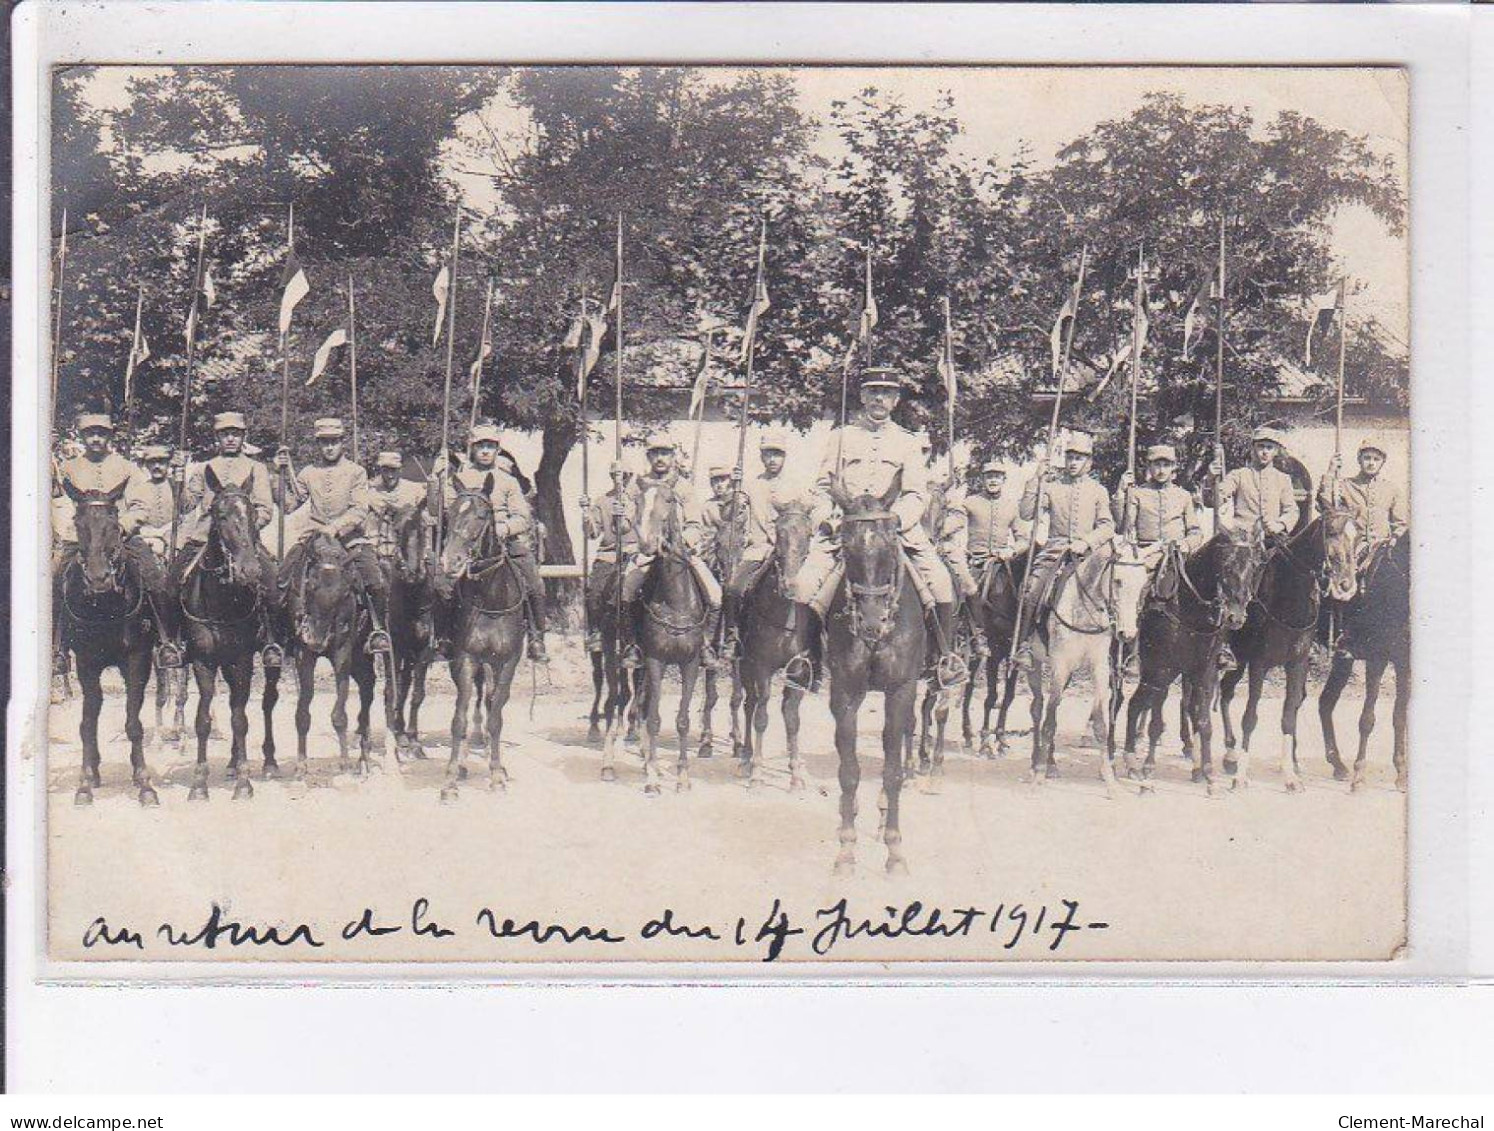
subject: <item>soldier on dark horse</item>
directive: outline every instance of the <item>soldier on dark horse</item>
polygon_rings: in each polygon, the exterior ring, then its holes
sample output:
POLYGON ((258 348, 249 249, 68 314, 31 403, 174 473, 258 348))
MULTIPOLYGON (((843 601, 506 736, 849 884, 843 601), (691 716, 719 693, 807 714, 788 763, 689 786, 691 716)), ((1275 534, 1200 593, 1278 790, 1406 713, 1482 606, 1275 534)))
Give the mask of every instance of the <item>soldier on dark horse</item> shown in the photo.
POLYGON ((1402 487, 1384 474, 1386 453, 1380 441, 1369 437, 1358 446, 1359 473, 1343 479, 1338 455, 1334 456, 1319 492, 1319 505, 1326 510, 1335 505, 1347 509, 1352 517, 1355 575, 1353 591, 1329 603, 1336 635, 1332 665, 1318 702, 1325 743, 1325 753, 1338 781, 1351 777, 1339 755, 1332 715, 1357 659, 1365 663, 1365 693, 1359 721, 1359 745, 1352 772, 1352 789, 1362 786, 1369 738, 1375 724, 1375 707, 1386 666, 1395 667, 1396 690, 1393 711, 1393 761, 1398 789, 1407 788, 1407 720, 1411 683, 1410 660, 1410 569, 1409 512, 1402 487))
MULTIPOLYGON (((617 621, 617 587, 620 577, 616 536, 621 533, 623 561, 630 560, 638 552, 635 519, 628 502, 628 487, 632 474, 620 459, 609 467, 615 485, 598 501, 583 495, 579 500, 589 540, 596 544, 584 596, 589 630, 585 645, 591 657, 594 693, 590 714, 590 737, 594 741, 601 737, 599 723, 604 717, 609 733, 614 716, 621 717, 642 690, 644 678, 640 671, 623 667, 620 640, 621 631, 617 621)), ((634 738, 633 719, 630 712, 628 742, 634 738)))
MULTIPOLYGON (((718 584, 725 585, 734 562, 741 558, 748 535, 749 512, 747 494, 739 486, 734 490, 735 467, 718 462, 707 469, 711 494, 701 507, 702 540, 705 560, 718 584)), ((727 624, 726 599, 723 595, 723 608, 716 611, 708 628, 708 639, 717 649, 717 663, 704 668, 701 736, 698 751, 699 758, 710 758, 714 753, 713 718, 715 706, 719 699, 718 677, 725 672, 732 683, 729 701, 730 731, 733 752, 740 757, 744 752, 739 714, 744 700, 742 685, 733 662, 734 654, 722 642, 734 630, 727 624)))

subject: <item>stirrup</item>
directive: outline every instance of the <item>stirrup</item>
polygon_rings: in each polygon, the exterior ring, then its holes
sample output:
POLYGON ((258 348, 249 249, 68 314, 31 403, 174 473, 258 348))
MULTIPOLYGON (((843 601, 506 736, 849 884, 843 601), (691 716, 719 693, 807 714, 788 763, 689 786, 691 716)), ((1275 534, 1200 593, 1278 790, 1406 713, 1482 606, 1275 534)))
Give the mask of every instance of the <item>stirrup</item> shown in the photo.
POLYGON ((284 658, 284 652, 281 646, 273 642, 264 646, 261 650, 260 655, 263 667, 267 670, 278 670, 283 666, 284 658))
POLYGON ((603 637, 600 630, 594 629, 587 633, 585 641, 585 650, 591 653, 601 653, 604 649, 603 637))
POLYGON ((1239 668, 1239 662, 1231 647, 1226 643, 1221 645, 1221 647, 1217 660, 1217 665, 1220 671, 1231 671, 1239 668))
POLYGON ((985 635, 980 629, 974 629, 970 638, 972 654, 979 659, 988 658, 991 654, 990 647, 985 635))
POLYGON ((722 660, 708 639, 701 644, 700 661, 703 667, 714 670, 720 666, 722 660))
POLYGON ((184 662, 182 651, 174 642, 164 641, 157 646, 155 653, 155 662, 161 667, 171 669, 182 667, 184 662))
POLYGON ((643 666, 643 659, 640 648, 635 644, 630 644, 624 649, 621 660, 621 666, 626 670, 635 670, 643 666))
POLYGON ((958 652, 948 651, 940 656, 935 667, 935 681, 940 690, 947 691, 968 681, 968 668, 964 659, 958 652))
POLYGON ((549 659, 543 636, 530 634, 527 645, 527 655, 529 660, 536 663, 548 663, 549 659))
POLYGON ((790 658, 784 668, 784 679, 786 686, 798 692, 811 693, 815 688, 815 674, 812 659, 807 653, 801 652, 790 658))
POLYGON ((53 655, 52 672, 53 676, 67 676, 70 671, 70 664, 67 651, 63 649, 57 649, 53 655))
POLYGON ((392 642, 387 631, 383 629, 374 629, 369 634, 364 647, 365 652, 369 654, 380 654, 392 652, 392 642))
POLYGON ((1017 670, 1021 672, 1029 672, 1033 666, 1034 660, 1030 643, 1025 641, 1020 647, 1013 658, 1013 662, 1017 670))

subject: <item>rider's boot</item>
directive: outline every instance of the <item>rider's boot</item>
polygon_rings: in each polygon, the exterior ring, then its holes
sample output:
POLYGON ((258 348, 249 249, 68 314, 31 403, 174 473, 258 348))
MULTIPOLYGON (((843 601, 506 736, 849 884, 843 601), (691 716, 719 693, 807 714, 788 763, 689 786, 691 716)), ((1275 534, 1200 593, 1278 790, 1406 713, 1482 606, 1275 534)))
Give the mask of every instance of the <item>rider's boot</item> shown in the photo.
POLYGON ((1231 671, 1239 667, 1239 662, 1227 640, 1221 643, 1217 664, 1220 671, 1231 671))
POLYGON ((636 640, 632 605, 625 603, 622 608, 622 615, 619 627, 619 641, 622 651, 621 662, 624 669, 633 670, 642 667, 644 662, 642 654, 636 640))
POLYGON ((719 652, 720 663, 728 664, 737 659, 740 653, 740 636, 737 620, 737 600, 729 591, 723 597, 723 604, 720 613, 722 628, 722 645, 719 652))
POLYGON ((387 617, 384 605, 386 599, 382 593, 369 587, 364 590, 363 598, 372 626, 363 649, 369 654, 386 654, 392 652, 392 642, 386 627, 387 617))
POLYGON ((529 634, 527 650, 528 657, 533 663, 549 663, 545 644, 546 620, 545 598, 543 592, 527 594, 526 601, 529 614, 529 634))
POLYGON ((159 643, 155 651, 155 663, 164 669, 173 669, 182 667, 184 663, 184 652, 179 640, 167 639, 159 643))
POLYGON ((284 651, 281 645, 272 639, 264 645, 260 652, 261 663, 266 671, 277 670, 283 667, 284 659, 284 651))
POLYGON ((963 681, 968 675, 964 659, 954 648, 955 607, 952 602, 936 603, 933 609, 933 620, 936 633, 936 641, 939 653, 935 671, 937 682, 940 688, 946 689, 963 681))

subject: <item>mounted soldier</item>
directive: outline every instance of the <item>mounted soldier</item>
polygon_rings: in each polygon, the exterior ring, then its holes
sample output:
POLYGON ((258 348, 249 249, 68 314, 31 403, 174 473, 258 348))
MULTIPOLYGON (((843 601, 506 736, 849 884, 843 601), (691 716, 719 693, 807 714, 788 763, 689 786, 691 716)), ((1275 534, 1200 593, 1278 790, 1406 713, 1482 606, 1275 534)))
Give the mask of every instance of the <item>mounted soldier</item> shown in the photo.
MULTIPOLYGON (((534 522, 532 510, 520 480, 510 469, 518 468, 511 455, 502 460, 501 432, 494 424, 481 423, 472 429, 468 445, 469 459, 449 477, 444 458, 438 456, 434 464, 430 491, 444 490, 445 511, 449 513, 459 486, 468 490, 486 490, 492 508, 495 534, 505 540, 508 556, 524 582, 526 612, 529 628, 527 654, 535 662, 548 662, 545 640, 547 617, 545 594, 534 550, 534 522)), ((436 496, 431 493, 429 505, 434 509, 436 496)))
POLYGON ((1318 491, 1318 505, 1324 510, 1345 507, 1350 511, 1360 532, 1358 563, 1361 572, 1377 549, 1400 538, 1409 530, 1409 513, 1404 491, 1400 484, 1383 474, 1387 459, 1386 452, 1377 439, 1371 437, 1361 441, 1357 451, 1358 473, 1348 478, 1342 477, 1342 460, 1336 453, 1331 459, 1318 491))
POLYGON ((831 433, 815 486, 819 515, 815 540, 793 583, 794 599, 812 609, 823 622, 844 576, 832 523, 832 485, 838 480, 846 495, 880 497, 896 482, 900 489, 890 508, 899 520, 902 549, 912 569, 913 579, 926 615, 932 613, 938 628, 940 659, 949 654, 954 612, 954 585, 921 521, 928 499, 927 471, 918 437, 890 420, 902 388, 894 370, 876 366, 863 371, 860 386, 862 412, 857 420, 831 433))
MULTIPOLYGON (((678 510, 681 536, 691 570, 708 610, 713 613, 720 610, 722 602, 721 588, 701 553, 705 529, 702 518, 702 508, 691 486, 676 466, 676 448, 667 436, 657 432, 646 441, 645 450, 650 470, 635 480, 627 490, 626 498, 636 529, 640 529, 656 495, 664 494, 678 510)), ((625 606, 622 629, 625 667, 638 667, 642 662, 642 656, 633 637, 631 611, 640 593, 656 551, 640 541, 624 572, 622 598, 625 606)), ((716 662, 709 640, 704 643, 701 662, 710 667, 716 662)))
MULTIPOLYGON (((299 576, 305 565, 307 541, 318 535, 326 535, 341 543, 349 552, 354 587, 360 604, 373 623, 364 648, 371 653, 384 653, 392 649, 387 629, 388 590, 386 580, 367 532, 369 521, 369 488, 366 470, 346 457, 343 451, 344 425, 339 418, 320 418, 313 425, 318 448, 318 462, 295 473, 290 480, 292 494, 300 506, 286 516, 288 523, 295 523, 298 535, 282 566, 281 585, 299 576)), ((281 448, 274 457, 277 468, 293 471, 289 449, 281 448)))
POLYGON ((1020 557, 1026 553, 1031 537, 1031 524, 1021 519, 1019 499, 1009 497, 1005 491, 1009 473, 1007 465, 999 460, 989 460, 982 467, 978 490, 965 495, 960 505, 966 517, 966 549, 970 571, 984 592, 990 581, 990 573, 995 567, 1020 557))
POLYGON ((732 491, 733 467, 717 463, 709 468, 708 479, 712 493, 702 506, 703 540, 706 548, 705 557, 718 581, 725 582, 725 571, 729 563, 724 559, 724 543, 729 536, 735 538, 734 544, 739 552, 745 541, 748 518, 748 501, 744 490, 732 491))
MULTIPOLYGON (((158 625, 160 640, 156 660, 163 667, 179 667, 182 662, 180 648, 176 645, 178 622, 175 603, 170 594, 166 570, 157 555, 139 533, 153 513, 146 505, 146 498, 156 493, 144 471, 112 448, 114 425, 108 413, 85 413, 79 415, 77 424, 83 447, 82 452, 63 461, 58 467, 59 489, 76 503, 78 495, 89 493, 116 494, 121 500, 119 523, 126 553, 134 560, 158 625)), ((77 551, 75 527, 59 531, 59 565, 77 551)), ((54 568, 54 575, 60 575, 60 568, 54 568)))
POLYGON ((137 513, 140 522, 137 534, 152 550, 165 568, 172 520, 176 504, 176 491, 170 479, 170 451, 163 445, 149 445, 141 451, 141 463, 145 471, 145 477, 134 477, 126 491, 124 499, 126 511, 137 513))
POLYGON ((1022 519, 1033 523, 1034 538, 1046 519, 1046 533, 1023 587, 1021 616, 1023 639, 1016 657, 1017 666, 1025 670, 1031 666, 1030 635, 1046 615, 1063 570, 1093 551, 1113 536, 1115 529, 1108 492, 1092 475, 1093 436, 1086 432, 1071 431, 1064 447, 1060 474, 1043 484, 1041 514, 1038 508, 1039 479, 1035 476, 1023 492, 1019 513, 1022 519))
POLYGON ((930 494, 924 517, 924 525, 952 579, 958 607, 965 617, 969 627, 972 650, 977 655, 985 654, 986 644, 978 620, 972 613, 972 605, 979 592, 979 585, 974 576, 969 561, 969 517, 965 507, 965 493, 962 487, 949 481, 948 466, 941 461, 932 465, 929 472, 930 494))
POLYGON ((614 538, 614 521, 621 528, 623 557, 631 559, 638 551, 636 525, 628 506, 627 493, 633 474, 622 461, 614 461, 609 468, 615 483, 621 483, 622 494, 615 484, 601 499, 594 501, 584 494, 579 501, 588 538, 596 546, 591 563, 587 591, 584 596, 587 608, 588 623, 592 626, 585 645, 589 652, 600 653, 604 647, 600 625, 605 621, 611 598, 611 585, 617 573, 618 553, 614 538))
POLYGON ((1206 539, 1193 495, 1175 483, 1177 459, 1175 447, 1168 444, 1154 444, 1146 452, 1147 478, 1143 484, 1135 486, 1130 470, 1122 472, 1114 502, 1114 513, 1119 533, 1137 547, 1150 577, 1156 577, 1165 562, 1175 564, 1203 545, 1206 539))
POLYGON ((427 491, 421 484, 404 478, 402 453, 385 449, 377 454, 375 462, 376 479, 370 487, 368 495, 368 507, 370 519, 370 533, 375 539, 376 552, 381 559, 396 558, 399 552, 397 533, 410 516, 418 511, 426 516, 426 522, 432 522, 426 509, 427 491))
MULTIPOLYGON (((275 517, 275 503, 271 474, 266 464, 253 457, 259 450, 246 442, 247 422, 242 412, 228 411, 216 414, 213 419, 216 453, 207 460, 187 466, 185 453, 177 452, 172 461, 172 476, 180 485, 181 526, 179 530, 180 548, 172 569, 178 584, 206 546, 210 525, 209 514, 216 491, 214 484, 245 484, 251 499, 256 527, 262 533, 275 517)), ((279 668, 283 661, 283 648, 274 638, 274 618, 266 616, 264 626, 267 642, 261 652, 261 659, 266 668, 279 668)), ((275 602, 276 596, 272 582, 267 577, 261 596, 267 607, 275 602)))
POLYGON ((751 590, 773 559, 777 513, 781 506, 798 503, 812 504, 813 500, 807 490, 788 481, 783 475, 787 454, 787 434, 779 429, 768 429, 761 437, 758 448, 763 470, 746 483, 743 490, 747 501, 745 538, 725 588, 723 614, 726 624, 726 653, 729 658, 736 655, 741 642, 737 610, 740 602, 751 590))

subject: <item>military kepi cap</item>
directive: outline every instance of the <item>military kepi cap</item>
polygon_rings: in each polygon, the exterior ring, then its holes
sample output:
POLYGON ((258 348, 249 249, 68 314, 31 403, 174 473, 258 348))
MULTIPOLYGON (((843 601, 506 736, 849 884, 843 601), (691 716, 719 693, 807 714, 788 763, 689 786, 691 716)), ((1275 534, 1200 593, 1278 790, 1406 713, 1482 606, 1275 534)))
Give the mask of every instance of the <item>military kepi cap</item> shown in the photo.
POLYGON ((1256 428, 1252 434, 1252 442, 1269 442, 1274 443, 1280 447, 1285 447, 1285 437, 1279 430, 1265 425, 1256 428))
POLYGON ((889 367, 869 367, 862 371, 859 384, 860 388, 872 388, 881 387, 901 390, 901 381, 897 371, 889 367))
POLYGON ((96 430, 108 431, 112 432, 113 428, 111 417, 106 413, 84 413, 77 416, 77 426, 80 433, 96 430))
POLYGON ((1367 451, 1375 452, 1384 457, 1388 455, 1382 443, 1375 436, 1370 436, 1363 439, 1358 446, 1357 452, 1361 454, 1367 451))
POLYGON ((1094 447, 1093 437, 1088 432, 1076 432, 1069 433, 1064 449, 1066 453, 1072 453, 1088 455, 1092 455, 1094 447))
POLYGON ((673 451, 675 447, 674 441, 665 433, 661 431, 649 433, 645 438, 645 450, 649 452, 664 450, 673 451))
POLYGON ((343 422, 338 418, 319 418, 314 421, 314 438, 319 439, 341 439, 344 434, 343 422))
POLYGON ((472 428, 469 439, 469 444, 475 444, 481 442, 490 442, 496 444, 501 444, 501 432, 496 426, 489 424, 480 424, 472 428))
POLYGON ((397 470, 402 469, 402 456, 398 451, 385 450, 377 453, 375 464, 377 468, 389 468, 397 470))
POLYGON ((981 468, 982 475, 992 473, 1004 475, 1008 473, 1006 465, 1002 461, 993 459, 984 463, 981 468))
POLYGON ((141 458, 143 462, 167 461, 170 457, 169 450, 163 445, 150 445, 143 448, 141 458))
POLYGON ((1175 448, 1168 444, 1154 444, 1147 449, 1146 456, 1148 462, 1165 461, 1176 463, 1177 459, 1175 448))
POLYGON ((780 429, 769 429, 762 434, 759 445, 761 451, 775 450, 781 452, 787 453, 787 433, 780 429))
POLYGON ((708 474, 710 478, 729 477, 733 474, 733 467, 720 464, 714 464, 709 467, 708 474))
POLYGON ((213 426, 215 431, 235 430, 246 431, 247 427, 244 414, 240 412, 228 411, 216 414, 213 419, 213 426))

